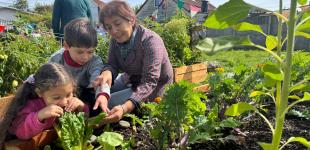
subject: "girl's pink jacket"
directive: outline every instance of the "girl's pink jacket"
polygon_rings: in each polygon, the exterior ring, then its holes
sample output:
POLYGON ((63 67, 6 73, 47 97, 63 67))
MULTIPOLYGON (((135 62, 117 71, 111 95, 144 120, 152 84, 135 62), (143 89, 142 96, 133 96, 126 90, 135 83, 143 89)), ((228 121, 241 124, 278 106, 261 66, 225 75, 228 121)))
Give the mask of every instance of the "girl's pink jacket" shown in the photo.
MULTIPOLYGON (((28 101, 27 103, 18 113, 11 124, 11 127, 9 128, 9 132, 16 135, 18 139, 25 139, 23 140, 29 139, 42 132, 45 130, 52 128, 56 118, 54 117, 46 119, 42 122, 38 120, 38 112, 46 106, 45 102, 40 98, 36 98, 38 99, 33 99, 28 101)), ((88 107, 89 106, 85 105, 84 112, 89 112, 88 107)))

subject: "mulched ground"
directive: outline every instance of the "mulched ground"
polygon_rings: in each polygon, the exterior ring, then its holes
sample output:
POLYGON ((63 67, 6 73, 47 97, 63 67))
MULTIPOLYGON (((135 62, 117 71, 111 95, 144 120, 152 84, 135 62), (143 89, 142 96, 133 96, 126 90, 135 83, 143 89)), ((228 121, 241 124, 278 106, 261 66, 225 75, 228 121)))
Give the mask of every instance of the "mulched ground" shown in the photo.
MULTIPOLYGON (((270 143, 272 138, 271 132, 266 124, 261 117, 252 113, 247 117, 242 120, 243 124, 239 129, 228 129, 225 131, 223 131, 225 136, 232 137, 225 140, 220 139, 202 143, 198 143, 191 145, 189 145, 190 149, 197 150, 245 150, 249 149, 254 150, 259 150, 261 149, 257 142, 266 142, 270 143)), ((287 116, 284 127, 285 127, 283 134, 281 143, 283 144, 287 139, 293 136, 298 137, 303 137, 309 140, 310 138, 310 121, 303 118, 299 118, 294 116, 287 116)), ((136 141, 134 149, 141 150, 147 150, 156 149, 154 142, 149 136, 147 130, 141 127, 137 127, 137 132, 133 132, 131 128, 124 129, 116 126, 115 131, 120 133, 124 135, 125 139, 128 139, 133 136, 136 141)), ((295 142, 287 145, 283 150, 307 150, 307 148, 300 144, 295 142)), ((294 108, 300 110, 304 109, 309 106, 307 105, 300 105, 294 108)), ((272 123, 275 123, 272 115, 267 116, 272 123)), ((273 114, 272 109, 269 114, 273 114)))

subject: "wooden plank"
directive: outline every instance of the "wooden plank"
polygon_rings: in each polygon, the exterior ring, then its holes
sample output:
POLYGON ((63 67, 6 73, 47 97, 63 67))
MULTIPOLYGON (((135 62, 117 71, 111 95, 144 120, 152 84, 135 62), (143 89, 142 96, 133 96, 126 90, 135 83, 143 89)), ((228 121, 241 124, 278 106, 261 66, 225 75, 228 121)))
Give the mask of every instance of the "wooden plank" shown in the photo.
POLYGON ((37 150, 41 149, 46 145, 53 143, 51 142, 57 139, 57 134, 55 130, 53 129, 51 130, 46 130, 32 138, 28 140, 23 140, 15 139, 8 141, 7 140, 4 144, 4 150, 37 150))
POLYGON ((187 72, 191 72, 201 70, 206 70, 206 65, 202 63, 198 63, 200 64, 195 64, 188 66, 183 66, 176 68, 172 69, 174 70, 174 74, 176 75, 178 74, 182 74, 187 72))
POLYGON ((205 85, 201 85, 194 88, 195 91, 205 92, 209 91, 209 84, 203 84, 205 85))
POLYGON ((10 107, 7 107, 11 104, 14 97, 14 95, 9 96, 0 98, 0 120, 2 120, 4 116, 7 111, 8 108, 10 107))
POLYGON ((174 82, 178 82, 182 80, 185 80, 193 83, 197 83, 201 82, 205 80, 207 75, 207 70, 200 70, 198 71, 193 72, 189 72, 182 74, 174 75, 174 82))

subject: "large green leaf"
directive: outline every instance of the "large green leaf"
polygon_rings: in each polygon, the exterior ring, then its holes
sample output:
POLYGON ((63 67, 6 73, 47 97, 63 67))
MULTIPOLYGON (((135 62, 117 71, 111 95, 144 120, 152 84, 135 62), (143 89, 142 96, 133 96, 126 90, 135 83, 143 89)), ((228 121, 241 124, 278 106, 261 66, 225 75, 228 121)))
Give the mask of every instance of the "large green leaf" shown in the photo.
POLYGON ((256 31, 260 33, 264 34, 264 33, 262 29, 259 25, 253 24, 247 22, 243 22, 238 24, 232 27, 235 28, 233 29, 240 31, 256 31))
POLYGON ((305 90, 310 89, 310 84, 304 83, 305 84, 301 84, 295 85, 290 88, 290 92, 297 90, 305 90))
POLYGON ((308 3, 306 2, 309 0, 298 0, 298 4, 300 5, 304 5, 308 3))
POLYGON ((308 92, 304 92, 304 97, 300 100, 305 101, 306 101, 310 100, 310 94, 308 92))
MULTIPOLYGON (((310 38, 310 34, 308 33, 307 33, 300 31, 296 31, 295 34, 297 36, 301 36, 305 38, 310 38)), ((309 25, 310 25, 310 24, 309 23, 309 25)))
POLYGON ((277 48, 278 42, 277 37, 270 35, 269 34, 266 38, 266 48, 270 50, 273 50, 276 46, 277 48))
POLYGON ((250 46, 254 45, 250 40, 250 38, 248 37, 239 37, 227 36, 223 36, 225 37, 210 38, 206 38, 200 41, 195 47, 200 50, 209 52, 213 52, 217 51, 230 49, 236 46, 250 46))
POLYGON ((225 115, 230 116, 238 116, 245 112, 250 110, 257 111, 258 111, 255 107, 247 103, 243 102, 239 102, 239 103, 231 105, 232 106, 228 107, 225 113, 225 115))
POLYGON ((270 143, 258 142, 258 143, 263 149, 264 150, 273 150, 273 145, 270 143))
POLYGON ((224 29, 236 24, 247 17, 250 9, 251 9, 251 6, 246 3, 242 0, 230 0, 230 1, 218 7, 218 9, 208 17, 209 18, 205 21, 204 25, 209 28, 220 29, 224 29))
POLYGON ((121 134, 114 132, 104 132, 104 133, 100 135, 97 139, 97 140, 101 146, 103 146, 105 150, 114 150, 116 146, 118 146, 122 144, 123 140, 123 136, 121 134))
POLYGON ((292 137, 288 139, 287 143, 295 142, 299 142, 308 148, 310 148, 310 142, 306 139, 302 137, 292 137))
MULTIPOLYGON (((296 32, 300 31, 301 32, 310 32, 310 19, 307 20, 302 24, 297 27, 296 32)), ((303 20, 309 17, 310 16, 310 12, 307 12, 303 14, 302 19, 303 20)))
POLYGON ((263 70, 264 74, 272 79, 279 81, 282 81, 284 77, 282 72, 276 65, 270 64, 266 64, 265 66, 264 64, 263 70))

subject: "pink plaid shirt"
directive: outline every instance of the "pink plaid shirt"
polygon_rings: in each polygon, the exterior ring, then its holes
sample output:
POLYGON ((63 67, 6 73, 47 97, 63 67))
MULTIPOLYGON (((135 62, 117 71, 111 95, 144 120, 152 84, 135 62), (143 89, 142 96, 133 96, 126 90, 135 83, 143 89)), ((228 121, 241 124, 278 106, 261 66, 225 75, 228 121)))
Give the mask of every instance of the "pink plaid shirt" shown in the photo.
POLYGON ((153 99, 156 97, 163 95, 165 85, 169 84, 173 82, 173 71, 172 66, 169 59, 168 54, 163 41, 159 35, 152 31, 138 24, 136 28, 136 33, 133 46, 130 51, 126 59, 123 59, 117 42, 113 39, 111 39, 109 52, 108 59, 108 65, 103 70, 110 70, 113 75, 114 80, 120 71, 127 73, 129 76, 134 75, 141 76, 140 83, 130 98, 131 99, 137 102, 147 99, 153 99))

